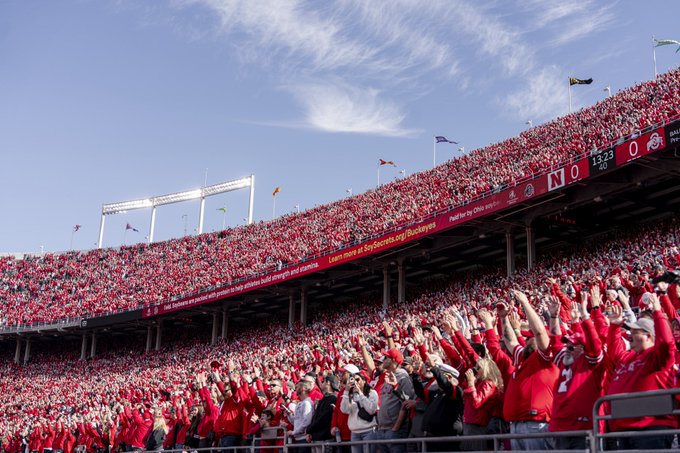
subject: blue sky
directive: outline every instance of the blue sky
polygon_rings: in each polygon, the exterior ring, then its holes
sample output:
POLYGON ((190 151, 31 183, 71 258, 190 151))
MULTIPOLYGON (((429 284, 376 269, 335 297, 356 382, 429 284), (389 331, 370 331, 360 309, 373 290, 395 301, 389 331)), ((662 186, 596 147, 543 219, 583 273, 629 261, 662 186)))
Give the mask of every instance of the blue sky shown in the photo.
MULTIPOLYGON (((356 194, 375 186, 378 158, 396 161, 398 168, 382 168, 381 179, 385 181, 432 166, 432 136, 440 134, 461 142, 466 151, 519 134, 528 119, 537 124, 565 114, 568 108, 567 76, 595 79, 593 85, 573 87, 574 107, 589 106, 607 94, 602 89, 609 84, 614 91, 653 77, 651 38, 680 39, 677 20, 680 4, 673 1, 613 2, 590 0, 528 0, 521 2, 456 0, 429 1, 164 0, 142 2, 129 0, 76 0, 46 1, 0 0, 0 213, 0 252, 60 251, 69 249, 74 224, 83 226, 73 237, 74 249, 89 249, 96 243, 102 204, 198 188, 206 176, 209 184, 256 174, 255 220, 272 218, 272 189, 280 185, 276 215, 337 200, 350 188, 356 194)), ((158 208, 156 240, 181 236, 185 229, 191 234, 198 223, 198 201, 158 208)), ((143 241, 149 227, 149 210, 107 217, 104 246, 143 241), (124 234, 126 222, 141 230, 124 234)), ((204 231, 220 230, 223 219, 218 207, 227 206, 227 225, 241 224, 247 213, 247 190, 207 199, 204 231)), ((656 49, 659 72, 678 66, 680 56, 670 46, 656 49)), ((443 144, 437 146, 438 162, 459 156, 458 146, 443 144)))

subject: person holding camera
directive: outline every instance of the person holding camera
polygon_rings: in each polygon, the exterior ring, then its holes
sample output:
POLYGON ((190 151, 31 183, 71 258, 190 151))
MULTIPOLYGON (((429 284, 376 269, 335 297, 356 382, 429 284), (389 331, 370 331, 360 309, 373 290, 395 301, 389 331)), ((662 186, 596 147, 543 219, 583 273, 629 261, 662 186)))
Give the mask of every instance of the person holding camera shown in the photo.
MULTIPOLYGON (((351 440, 354 441, 376 440, 375 429, 377 425, 376 414, 378 407, 378 393, 370 387, 368 374, 362 370, 360 372, 350 377, 346 385, 345 391, 342 395, 340 409, 343 413, 349 415, 348 422, 348 426, 351 432, 351 440)), ((371 450, 369 445, 366 444, 362 445, 352 445, 352 453, 367 453, 371 450)))

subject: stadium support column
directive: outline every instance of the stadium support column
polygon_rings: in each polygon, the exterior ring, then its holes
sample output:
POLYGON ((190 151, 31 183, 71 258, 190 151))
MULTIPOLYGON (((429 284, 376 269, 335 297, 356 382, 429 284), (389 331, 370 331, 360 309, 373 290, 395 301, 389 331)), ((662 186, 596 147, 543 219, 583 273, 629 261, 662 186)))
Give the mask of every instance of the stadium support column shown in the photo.
POLYGON ((406 299, 406 275, 405 271, 404 258, 399 258, 398 263, 398 298, 397 303, 401 304, 405 303, 406 299))
POLYGON ((202 234, 203 230, 204 219, 205 201, 205 197, 201 197, 200 204, 199 217, 198 234, 202 234))
POLYGON ((222 339, 226 339, 228 331, 228 310, 226 306, 222 308, 222 320, 221 333, 221 337, 222 339))
POLYGON ((388 308, 390 299, 390 276, 389 265, 385 265, 383 269, 383 303, 382 308, 386 310, 388 308))
POLYGON ((289 296, 289 328, 292 329, 295 321, 295 297, 293 293, 291 292, 289 296))
POLYGON ((219 319, 218 314, 217 312, 213 312, 212 321, 212 333, 211 344, 214 345, 216 344, 218 339, 219 319))
POLYGON ((159 320, 156 326, 156 337, 155 350, 159 352, 162 346, 162 324, 163 324, 162 320, 159 320))
POLYGON ((16 344, 15 356, 14 361, 17 365, 20 364, 21 356, 22 342, 21 338, 17 337, 16 344))
POLYGON ((151 350, 152 344, 152 339, 153 335, 152 326, 150 325, 148 326, 147 327, 147 331, 146 348, 146 352, 148 352, 151 350))
POLYGON ((85 360, 87 357, 87 333, 84 332, 82 335, 81 349, 81 353, 80 360, 85 360))
POLYGON ((90 351, 90 357, 93 358, 96 356, 97 338, 96 332, 93 331, 92 333, 92 337, 90 351))
POLYGON ((301 324, 304 328, 307 324, 307 289, 306 287, 302 287, 301 293, 301 297, 300 318, 301 324))
POLYGON ((535 233, 533 228, 529 225, 527 225, 526 228, 527 255, 527 270, 531 270, 534 268, 536 259, 536 254, 535 233))
POLYGON ((511 231, 506 231, 506 244, 507 276, 509 277, 514 274, 515 268, 515 260, 514 243, 514 239, 511 231))
POLYGON ((31 355, 31 338, 27 337, 26 341, 26 345, 24 357, 24 365, 27 365, 30 359, 31 355))
POLYGON ((154 236, 155 225, 156 211, 156 206, 152 206, 150 225, 150 229, 148 237, 148 242, 149 244, 153 242, 154 236))
POLYGON ((105 215, 106 214, 102 213, 100 224, 98 242, 98 248, 100 249, 102 248, 104 231, 105 221, 105 215))

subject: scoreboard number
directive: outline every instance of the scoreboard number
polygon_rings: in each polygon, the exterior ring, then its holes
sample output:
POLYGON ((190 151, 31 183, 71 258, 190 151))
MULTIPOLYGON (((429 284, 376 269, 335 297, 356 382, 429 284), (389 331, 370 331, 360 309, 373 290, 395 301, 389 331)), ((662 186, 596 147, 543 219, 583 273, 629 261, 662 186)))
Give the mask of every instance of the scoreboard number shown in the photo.
POLYGON ((616 163, 614 147, 608 149, 604 150, 590 156, 589 157, 589 165, 590 175, 593 176, 605 172, 609 171, 616 168, 616 163))

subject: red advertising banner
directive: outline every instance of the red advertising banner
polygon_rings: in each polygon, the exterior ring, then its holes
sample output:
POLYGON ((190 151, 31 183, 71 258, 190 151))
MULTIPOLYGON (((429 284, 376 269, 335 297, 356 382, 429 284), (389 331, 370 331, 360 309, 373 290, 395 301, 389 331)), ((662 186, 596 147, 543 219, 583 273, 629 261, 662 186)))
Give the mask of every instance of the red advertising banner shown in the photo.
MULTIPOLYGON (((322 270, 377 253, 453 227, 471 220, 512 206, 548 192, 570 185, 578 181, 589 177, 590 164, 588 158, 579 161, 502 191, 453 209, 448 212, 405 228, 325 256, 265 275, 202 293, 188 296, 143 309, 143 318, 159 315, 180 310, 248 292, 322 270)), ((664 138, 664 129, 660 128, 616 147, 615 152, 617 166, 664 148, 666 144, 664 138)))
POLYGON ((665 148, 666 145, 664 128, 662 127, 619 145, 615 146, 616 165, 618 166, 665 148))

